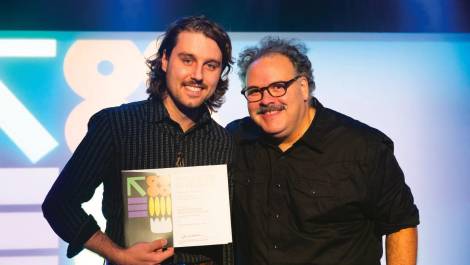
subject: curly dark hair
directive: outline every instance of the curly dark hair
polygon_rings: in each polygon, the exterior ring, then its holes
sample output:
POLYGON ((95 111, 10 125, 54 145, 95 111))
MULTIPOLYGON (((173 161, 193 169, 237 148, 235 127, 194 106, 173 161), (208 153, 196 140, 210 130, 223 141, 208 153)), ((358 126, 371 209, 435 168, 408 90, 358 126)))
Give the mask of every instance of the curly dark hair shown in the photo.
POLYGON ((297 73, 299 75, 305 76, 308 80, 310 94, 314 91, 315 85, 312 66, 307 54, 307 47, 301 42, 294 39, 282 39, 278 37, 268 36, 263 38, 257 46, 248 47, 240 53, 237 63, 239 70, 238 74, 243 84, 245 84, 246 76, 248 67, 255 61, 261 57, 273 54, 280 54, 286 56, 292 62, 297 73))
POLYGON ((215 41, 222 53, 222 69, 221 76, 214 93, 205 103, 210 110, 214 111, 221 106, 224 101, 224 95, 228 88, 228 75, 231 69, 231 65, 233 64, 231 40, 227 33, 222 28, 222 27, 211 21, 204 16, 192 16, 182 18, 174 22, 169 26, 164 35, 157 52, 152 58, 147 60, 147 65, 150 69, 148 74, 149 78, 147 82, 147 92, 150 98, 162 98, 166 93, 167 89, 166 82, 166 74, 162 69, 162 61, 164 53, 167 58, 169 58, 173 49, 176 45, 177 39, 180 33, 185 31, 202 33, 207 37, 215 41))

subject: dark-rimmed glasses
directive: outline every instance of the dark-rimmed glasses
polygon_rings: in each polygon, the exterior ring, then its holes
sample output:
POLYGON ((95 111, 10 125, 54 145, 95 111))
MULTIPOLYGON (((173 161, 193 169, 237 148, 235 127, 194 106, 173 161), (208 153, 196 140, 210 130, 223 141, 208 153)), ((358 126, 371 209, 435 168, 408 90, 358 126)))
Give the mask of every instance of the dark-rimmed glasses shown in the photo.
POLYGON ((264 87, 255 87, 257 86, 248 87, 244 88, 241 92, 242 95, 246 98, 248 102, 256 102, 262 100, 264 95, 263 91, 267 90, 269 94, 273 97, 280 97, 285 95, 287 91, 291 84, 303 75, 299 75, 287 81, 280 81, 274 82, 264 87))

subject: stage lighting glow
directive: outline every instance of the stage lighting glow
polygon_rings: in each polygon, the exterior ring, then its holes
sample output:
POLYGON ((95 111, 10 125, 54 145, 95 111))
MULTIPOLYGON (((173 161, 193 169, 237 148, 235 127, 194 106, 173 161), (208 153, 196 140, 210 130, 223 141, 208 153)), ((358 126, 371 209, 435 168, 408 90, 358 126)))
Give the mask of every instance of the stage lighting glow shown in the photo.
MULTIPOLYGON (((8 205, 13 207, 20 205, 40 205, 43 201, 50 188, 59 174, 59 168, 0 168, 0 179, 4 187, 7 187, 0 194, 0 205, 8 205), (27 182, 28 186, 35 187, 30 189, 24 186, 27 182)), ((22 208, 18 207, 16 208, 20 209, 22 208)))
POLYGON ((55 39, 0 39, 0 57, 56 57, 57 44, 55 39))
POLYGON ((12 252, 12 257, 14 254, 14 250, 31 249, 29 250, 52 249, 59 249, 59 242, 57 237, 54 232, 50 229, 49 225, 43 216, 41 212, 0 212, 0 233, 3 238, 7 238, 9 239, 0 241, 0 249, 3 253, 8 252, 12 252))
MULTIPOLYGON (((253 45, 266 34, 305 41, 312 62, 317 88, 314 93, 325 106, 342 112, 381 130, 394 140, 395 154, 404 172, 419 209, 422 223, 419 227, 420 247, 418 260, 420 265, 435 265, 440 264, 467 265, 470 258, 469 246, 470 192, 469 164, 470 150, 470 58, 470 34, 361 33, 321 33, 231 32, 233 55, 236 59, 243 48, 253 45)), ((58 173, 85 134, 89 117, 100 109, 147 98, 146 83, 148 69, 144 59, 153 57, 158 46, 154 39, 162 32, 64 32, 0 31, 0 180, 7 190, 0 194, 0 264, 38 264, 73 265, 103 264, 103 259, 87 250, 70 260, 65 257, 67 244, 57 238, 52 239, 53 231, 42 218, 39 204, 58 173), (17 227, 28 226, 26 230, 42 240, 25 239, 10 231, 13 224, 17 227), (46 47, 57 48, 57 52, 31 51, 41 45, 32 44, 39 39, 54 41, 46 47), (4 49, 6 40, 21 40, 14 48, 4 49), (21 43, 28 45, 27 51, 15 52, 21 43)), ((213 117, 222 125, 247 115, 246 101, 240 93, 242 85, 237 75, 238 70, 236 66, 230 73, 230 87, 225 95, 226 102, 213 117)), ((84 210, 95 218, 104 232, 106 226, 101 209, 103 197, 103 186, 99 185, 92 199, 82 205, 84 210)))

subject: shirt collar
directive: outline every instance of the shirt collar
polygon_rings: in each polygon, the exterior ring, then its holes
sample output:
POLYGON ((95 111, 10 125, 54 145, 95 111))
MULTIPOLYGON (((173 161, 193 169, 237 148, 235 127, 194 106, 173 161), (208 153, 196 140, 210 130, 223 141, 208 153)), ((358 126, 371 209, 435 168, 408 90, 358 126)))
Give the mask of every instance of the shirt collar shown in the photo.
POLYGON ((315 110, 315 115, 309 127, 302 137, 298 141, 296 144, 303 143, 309 146, 313 149, 322 153, 323 151, 323 145, 324 141, 322 140, 328 133, 332 128, 334 124, 329 118, 326 109, 319 101, 319 100, 314 97, 311 100, 310 105, 314 107, 316 111, 315 110))
MULTIPOLYGON (((168 112, 161 99, 156 97, 154 98, 150 98, 148 99, 146 120, 151 123, 155 122, 156 123, 168 121, 171 121, 170 116, 168 112)), ((203 112, 200 118, 195 125, 196 127, 209 122, 212 120, 210 113, 207 107, 204 105, 200 107, 203 112)))

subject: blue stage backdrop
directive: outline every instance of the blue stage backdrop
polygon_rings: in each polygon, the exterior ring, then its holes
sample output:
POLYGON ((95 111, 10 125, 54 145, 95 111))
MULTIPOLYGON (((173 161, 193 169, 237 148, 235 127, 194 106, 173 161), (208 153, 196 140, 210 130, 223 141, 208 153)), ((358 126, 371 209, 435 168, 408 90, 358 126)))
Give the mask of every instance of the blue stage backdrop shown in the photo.
MULTIPOLYGON (((470 177, 470 34, 389 34, 367 33, 270 33, 278 36, 301 39, 307 43, 317 85, 316 95, 324 105, 349 115, 383 131, 395 141, 395 152, 413 192, 421 215, 419 255, 419 265, 465 265, 470 259, 470 225, 470 177)), ((2 31, 0 35, 0 178, 2 185, 0 196, 0 264, 102 264, 98 257, 85 251, 72 260, 65 259, 66 244, 57 238, 41 215, 40 205, 50 186, 86 131, 86 124, 91 114, 105 107, 146 98, 145 89, 146 72, 145 59, 155 53, 157 33, 99 32, 52 32, 2 31)), ((241 88, 235 69, 230 76, 230 85, 225 104, 214 116, 222 125, 246 115, 245 102, 239 92, 241 88)), ((253 44, 268 33, 231 33, 235 57, 245 47, 253 44)), ((103 219, 100 215, 101 189, 84 207, 97 217, 104 230, 103 219)))

